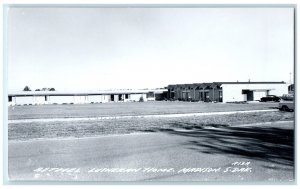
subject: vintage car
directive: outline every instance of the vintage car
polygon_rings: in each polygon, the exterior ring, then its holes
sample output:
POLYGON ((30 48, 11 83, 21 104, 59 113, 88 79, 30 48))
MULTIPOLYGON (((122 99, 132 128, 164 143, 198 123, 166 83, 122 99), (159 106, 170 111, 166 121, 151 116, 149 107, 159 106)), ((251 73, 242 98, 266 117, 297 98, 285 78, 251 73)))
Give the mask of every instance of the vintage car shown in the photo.
POLYGON ((295 105, 294 106, 294 101, 283 101, 279 102, 279 110, 286 111, 294 111, 295 105))
POLYGON ((294 111, 295 108, 294 97, 293 95, 284 95, 283 94, 282 99, 279 103, 279 110, 286 111, 294 111))
POLYGON ((262 102, 272 101, 275 102, 279 102, 280 101, 280 97, 273 95, 269 95, 265 97, 263 97, 259 100, 262 102))

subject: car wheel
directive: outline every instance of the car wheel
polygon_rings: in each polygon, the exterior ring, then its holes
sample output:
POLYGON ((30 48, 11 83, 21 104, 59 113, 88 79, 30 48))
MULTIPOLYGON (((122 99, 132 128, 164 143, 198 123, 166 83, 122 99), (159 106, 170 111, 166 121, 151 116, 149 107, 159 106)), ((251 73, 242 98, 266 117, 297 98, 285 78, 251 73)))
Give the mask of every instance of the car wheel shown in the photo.
POLYGON ((285 111, 289 111, 289 108, 286 106, 282 106, 282 110, 285 111))

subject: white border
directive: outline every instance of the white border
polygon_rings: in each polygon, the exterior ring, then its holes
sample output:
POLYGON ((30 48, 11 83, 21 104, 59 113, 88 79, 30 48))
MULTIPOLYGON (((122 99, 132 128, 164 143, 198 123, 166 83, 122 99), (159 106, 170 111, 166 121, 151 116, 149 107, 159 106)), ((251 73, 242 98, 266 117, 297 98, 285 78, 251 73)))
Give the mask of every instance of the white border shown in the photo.
MULTIPOLYGON (((298 0, 224 0, 185 0, 174 0, 170 1, 166 0, 128 0, 124 1, 120 0, 1 0, 2 7, 1 12, 1 22, 2 28, 1 33, 3 37, 3 4, 68 4, 170 4, 170 3, 179 5, 200 4, 212 5, 215 4, 227 5, 231 4, 248 5, 255 4, 259 5, 272 4, 293 4, 298 5, 298 0)), ((83 186, 81 185, 66 185, 58 186, 50 185, 46 186, 34 185, 35 186, 28 185, 24 186, 12 185, 5 185, 4 188, 15 188, 19 187, 32 188, 38 188, 42 187, 49 188, 56 187, 63 188, 67 187, 78 188, 83 186)), ((264 188, 267 187, 272 187, 273 189, 282 188, 295 188, 299 186, 298 179, 299 167, 297 164, 297 175, 296 179, 297 185, 291 185, 287 186, 279 185, 273 185, 259 186, 264 188)), ((232 188, 241 188, 239 187, 247 188, 260 187, 255 185, 249 185, 233 185, 235 186, 227 185, 218 185, 213 187, 232 188)), ((124 186, 120 185, 114 185, 110 186, 104 186, 107 188, 116 188, 120 187, 131 188, 139 188, 142 186, 136 185, 128 185, 124 186)), ((2 76, 0 80, 1 86, 0 102, 3 106, 4 101, 3 100, 3 83, 4 81, 2 76)), ((3 170, 3 149, 1 146, 1 157, 0 166, 3 170)), ((195 187, 212 187, 209 185, 189 185, 188 187, 194 188, 195 187)), ((3 108, 1 108, 0 113, 0 118, 2 124, 3 122, 3 108)), ((183 187, 183 185, 168 185, 173 188, 183 187)), ((296 157, 299 157, 299 145, 297 144, 297 151, 296 157)), ((0 135, 3 136, 3 124, 0 130, 0 135)), ((0 68, 3 74, 3 58, 0 68)), ((143 188, 156 187, 158 186, 147 185, 143 188)), ((0 171, 0 177, 2 181, 3 175, 3 171, 0 171)), ((3 44, 2 47, 0 57, 3 57, 3 44)), ((296 124, 297 122, 299 113, 297 110, 296 120, 296 124)), ((299 129, 297 129, 296 136, 299 136, 299 129)), ((298 73, 298 66, 296 66, 295 72, 298 73)), ((299 53, 299 48, 297 48, 296 56, 299 53)), ((100 186, 90 185, 89 187, 99 187, 100 186)), ((297 26, 299 26, 299 20, 297 17, 297 26)), ((299 82, 297 82, 296 91, 299 86, 299 82)), ((0 145, 3 146, 3 140, 1 140, 0 145)), ((4 39, 1 36, 2 45, 4 39)), ((297 101, 296 106, 299 107, 298 100, 297 101)), ((168 187, 164 185, 163 185, 162 187, 168 187)), ((100 187, 104 187, 102 185, 100 187)), ((298 44, 298 37, 297 42, 298 44)))

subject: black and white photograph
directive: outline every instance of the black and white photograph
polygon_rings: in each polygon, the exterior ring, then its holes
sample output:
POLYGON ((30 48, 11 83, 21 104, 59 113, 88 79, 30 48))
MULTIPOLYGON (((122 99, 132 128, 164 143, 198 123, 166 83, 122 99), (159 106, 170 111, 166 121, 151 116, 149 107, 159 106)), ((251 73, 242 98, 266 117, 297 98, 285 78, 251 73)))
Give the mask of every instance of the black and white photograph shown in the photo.
POLYGON ((130 183, 192 183, 201 184, 236 183, 241 184, 262 183, 266 184, 295 183, 295 76, 295 23, 296 5, 258 5, 254 6, 238 5, 227 6, 217 5, 200 5, 189 6, 177 5, 32 5, 8 5, 4 6, 5 70, 5 100, 4 107, 7 111, 6 125, 7 135, 7 178, 10 183, 27 182, 36 183, 51 182, 130 183))

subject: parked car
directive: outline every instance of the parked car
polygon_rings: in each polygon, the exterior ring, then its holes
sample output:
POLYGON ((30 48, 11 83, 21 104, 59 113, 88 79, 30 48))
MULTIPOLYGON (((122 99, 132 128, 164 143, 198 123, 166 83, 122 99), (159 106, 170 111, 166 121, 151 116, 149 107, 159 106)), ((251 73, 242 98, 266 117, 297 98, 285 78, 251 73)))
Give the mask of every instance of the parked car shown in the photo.
POLYGON ((290 101, 294 101, 294 95, 290 94, 285 94, 281 96, 282 101, 283 100, 290 101))
POLYGON ((259 100, 262 102, 272 101, 275 102, 279 102, 281 98, 277 96, 273 95, 269 95, 265 97, 263 97, 259 100))
POLYGON ((295 108, 294 101, 281 101, 279 104, 279 110, 286 111, 294 111, 294 106, 295 108))
POLYGON ((279 104, 279 110, 286 111, 294 111, 295 106, 294 101, 294 96, 292 95, 284 95, 283 94, 282 99, 279 104))

